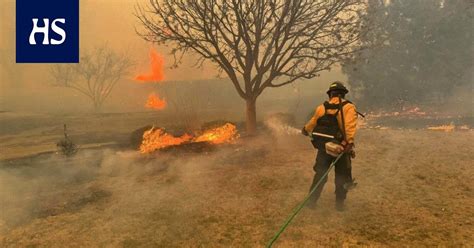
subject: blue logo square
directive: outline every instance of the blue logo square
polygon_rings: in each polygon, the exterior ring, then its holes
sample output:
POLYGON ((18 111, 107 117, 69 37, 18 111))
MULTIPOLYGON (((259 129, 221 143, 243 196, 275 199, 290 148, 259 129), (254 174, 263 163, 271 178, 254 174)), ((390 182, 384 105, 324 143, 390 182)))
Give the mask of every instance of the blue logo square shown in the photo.
POLYGON ((79 63, 79 0, 16 0, 16 63, 79 63))

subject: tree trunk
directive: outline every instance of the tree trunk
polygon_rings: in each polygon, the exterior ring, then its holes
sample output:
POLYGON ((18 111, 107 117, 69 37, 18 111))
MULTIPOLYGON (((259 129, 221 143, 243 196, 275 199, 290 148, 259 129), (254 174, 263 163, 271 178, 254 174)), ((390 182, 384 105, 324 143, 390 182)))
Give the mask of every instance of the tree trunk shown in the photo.
POLYGON ((250 98, 252 99, 246 99, 246 130, 249 135, 252 135, 256 133, 256 124, 257 126, 256 119, 256 99, 250 98))
POLYGON ((98 101, 93 101, 93 108, 95 113, 101 113, 102 111, 102 103, 98 101))

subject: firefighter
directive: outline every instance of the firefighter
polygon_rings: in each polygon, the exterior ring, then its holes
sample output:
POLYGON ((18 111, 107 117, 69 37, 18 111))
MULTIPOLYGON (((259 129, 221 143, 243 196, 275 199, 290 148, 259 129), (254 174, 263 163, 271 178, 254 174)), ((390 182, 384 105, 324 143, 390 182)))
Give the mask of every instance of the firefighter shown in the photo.
MULTIPOLYGON (((325 143, 330 142, 336 142, 344 147, 344 154, 335 165, 335 180, 336 208, 339 212, 344 210, 344 201, 346 197, 348 189, 355 186, 352 176, 351 169, 351 158, 355 158, 354 145, 354 137, 356 132, 357 114, 354 104, 344 98, 349 91, 341 82, 337 81, 331 84, 327 92, 329 100, 317 107, 314 113, 314 115, 304 127, 301 132, 305 135, 312 135, 314 141, 313 144, 318 150, 315 164, 313 168, 315 172, 310 192, 316 184, 323 176, 335 158, 325 152, 325 143), (326 138, 332 135, 332 138, 326 138)), ((309 208, 314 208, 328 178, 324 176, 323 180, 311 196, 308 205, 309 208)))

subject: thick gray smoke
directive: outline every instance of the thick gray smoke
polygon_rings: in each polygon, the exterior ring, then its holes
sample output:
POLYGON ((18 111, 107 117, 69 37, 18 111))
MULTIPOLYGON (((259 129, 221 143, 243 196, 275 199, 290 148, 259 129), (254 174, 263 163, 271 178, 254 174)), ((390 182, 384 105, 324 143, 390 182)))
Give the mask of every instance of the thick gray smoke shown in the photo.
MULTIPOLYGON (((7 232, 11 229, 30 224, 36 220, 67 214, 74 214, 80 211, 85 211, 92 206, 106 206, 107 211, 118 211, 122 214, 115 215, 118 221, 114 223, 127 220, 135 212, 173 200, 173 195, 202 183, 202 172, 216 166, 225 159, 229 161, 233 159, 239 160, 249 152, 248 150, 235 150, 231 147, 224 148, 207 155, 195 154, 191 153, 184 157, 178 156, 172 152, 167 152, 151 154, 141 154, 137 151, 131 150, 118 151, 109 149, 101 150, 82 150, 74 157, 66 158, 58 154, 40 155, 32 158, 15 160, 10 164, 3 163, 0 168, 0 197, 1 201, 0 222, 0 234, 7 232), (155 187, 150 185, 149 180, 158 180, 155 187)), ((105 214, 93 210, 95 215, 101 216, 105 214)), ((207 187, 212 190, 214 186, 208 182, 207 187)))

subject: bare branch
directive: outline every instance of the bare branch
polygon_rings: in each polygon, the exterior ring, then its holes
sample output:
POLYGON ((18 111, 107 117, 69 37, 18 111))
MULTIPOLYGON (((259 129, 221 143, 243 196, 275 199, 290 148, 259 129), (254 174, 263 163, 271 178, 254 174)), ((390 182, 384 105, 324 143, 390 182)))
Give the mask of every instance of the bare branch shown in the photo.
POLYGON ((366 1, 358 0, 334 0, 330 1, 316 0, 263 0, 259 1, 249 0, 149 0, 149 4, 136 6, 135 14, 143 29, 136 31, 143 39, 172 47, 171 52, 179 61, 184 54, 192 51, 201 56, 196 65, 201 67, 205 60, 215 64, 230 78, 241 98, 256 99, 267 87, 281 87, 303 78, 309 79, 318 76, 320 72, 339 62, 349 58, 363 47, 361 39, 365 33, 366 1))
POLYGON ((62 64, 54 65, 51 69, 51 74, 55 81, 54 86, 71 88, 83 94, 92 100, 97 111, 108 97, 119 80, 126 74, 133 64, 125 54, 118 54, 104 46, 95 49, 92 53, 88 53, 82 56, 79 64, 62 64))

